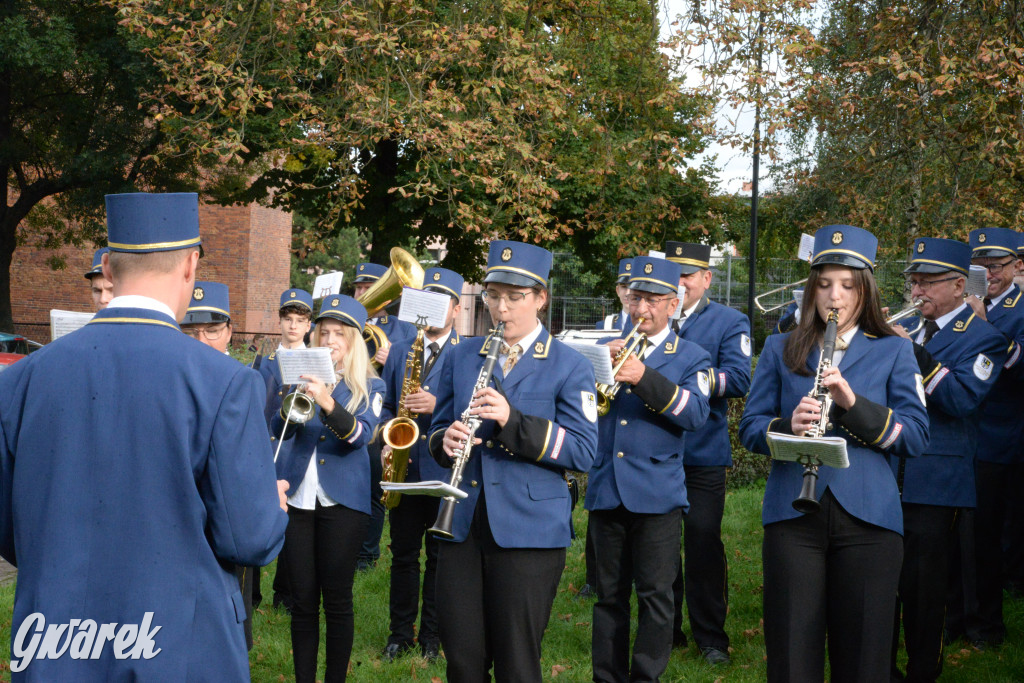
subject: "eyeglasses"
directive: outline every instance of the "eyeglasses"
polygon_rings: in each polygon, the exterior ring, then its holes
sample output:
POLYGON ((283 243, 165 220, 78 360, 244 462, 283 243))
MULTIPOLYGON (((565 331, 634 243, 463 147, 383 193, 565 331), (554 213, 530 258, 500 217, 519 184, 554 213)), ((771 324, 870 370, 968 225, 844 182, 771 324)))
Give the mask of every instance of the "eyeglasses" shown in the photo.
POLYGON ((987 269, 990 274, 995 275, 999 275, 1005 267, 1010 265, 1014 263, 1017 259, 1011 257, 1009 261, 1004 262, 1000 263, 995 263, 987 265, 981 266, 987 269))
POLYGON ((662 303, 671 299, 671 296, 658 297, 635 295, 637 294, 632 294, 627 297, 628 302, 633 305, 639 305, 641 302, 645 302, 650 309, 658 306, 662 303))
POLYGON ((509 308, 513 308, 523 303, 527 295, 533 293, 532 291, 526 292, 510 292, 504 295, 499 294, 495 291, 487 290, 481 291, 481 298, 486 305, 492 305, 497 306, 503 299, 509 308))
POLYGON ((963 277, 962 275, 955 275, 944 278, 933 280, 923 281, 925 280, 908 280, 905 284, 905 291, 909 292, 916 286, 921 292, 927 292, 934 285, 940 283, 959 279, 963 277))
POLYGON ((227 324, 223 323, 219 325, 209 327, 191 326, 183 327, 182 331, 193 338, 198 339, 202 336, 211 341, 215 341, 219 339, 227 329, 227 324))

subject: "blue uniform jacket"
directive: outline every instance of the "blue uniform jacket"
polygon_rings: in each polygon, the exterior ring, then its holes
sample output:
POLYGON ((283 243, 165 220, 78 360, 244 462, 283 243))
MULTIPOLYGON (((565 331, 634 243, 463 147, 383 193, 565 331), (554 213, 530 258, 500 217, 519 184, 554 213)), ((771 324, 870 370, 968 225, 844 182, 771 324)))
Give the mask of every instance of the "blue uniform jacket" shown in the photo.
POLYGON ((259 372, 264 382, 266 395, 264 415, 269 428, 273 416, 279 414, 285 389, 282 385, 279 365, 276 358, 276 350, 262 358, 257 364, 259 372))
POLYGON ((627 313, 620 311, 620 312, 606 316, 595 324, 595 329, 601 330, 618 331, 622 331, 631 321, 627 313))
POLYGON ((387 313, 383 313, 379 318, 376 324, 387 336, 389 343, 393 345, 400 342, 412 342, 417 334, 417 330, 416 326, 408 322, 400 320, 396 315, 391 315, 387 313))
MULTIPOLYGON (((894 336, 874 338, 858 330, 837 367, 859 398, 851 411, 834 410, 832 420, 835 428, 827 434, 846 438, 850 467, 843 470, 821 466, 816 489, 818 499, 829 488, 844 510, 861 520, 902 534, 902 511, 896 483, 886 455, 916 456, 922 452, 928 439, 928 421, 922 384, 910 341, 894 336)), ((787 369, 782 360, 783 348, 789 334, 769 335, 759 360, 740 426, 740 440, 750 451, 769 454, 766 435, 769 430, 788 432, 793 409, 811 390, 820 351, 813 348, 805 363, 812 376, 799 376, 787 369)), ((762 512, 763 525, 800 516, 791 504, 801 491, 803 466, 797 463, 774 461, 767 483, 762 512)))
POLYGON ((99 661, 72 659, 66 651, 60 659, 36 660, 18 678, 45 681, 122 680, 249 680, 249 665, 242 625, 246 613, 231 565, 267 565, 282 547, 287 518, 278 503, 272 456, 262 415, 263 393, 257 372, 181 333, 174 319, 152 310, 119 307, 101 310, 87 326, 50 344, 0 374, 0 553, 19 569, 11 635, 31 613, 41 612, 48 626, 89 619, 98 624, 142 624, 145 612, 152 612, 153 646, 162 650, 152 659, 114 660, 114 642, 106 642, 99 661))
POLYGON ((1008 352, 1003 370, 982 406, 979 418, 979 432, 981 439, 977 452, 977 459, 985 462, 1008 464, 1024 462, 1024 451, 1021 447, 1021 441, 1024 436, 1024 382, 1024 362, 1021 358, 1024 341, 1024 298, 1019 287, 1013 284, 1003 299, 987 313, 987 319, 1007 338, 1008 352))
POLYGON ((622 505, 631 512, 645 514, 662 514, 678 508, 688 509, 684 468, 684 453, 693 443, 686 433, 699 430, 708 418, 710 385, 706 371, 711 361, 703 349, 670 333, 666 340, 643 361, 647 367, 640 382, 635 387, 623 386, 612 403, 609 413, 599 419, 598 453, 588 478, 585 506, 587 510, 612 510, 622 505))
POLYGON ((710 402, 711 412, 706 423, 689 438, 685 454, 686 465, 732 467, 731 447, 727 419, 728 399, 745 396, 750 386, 752 341, 747 317, 735 309, 710 301, 705 297, 697 309, 684 321, 679 333, 681 338, 702 347, 710 356, 711 397, 710 402))
POLYGON ((978 408, 995 383, 1006 358, 1006 339, 990 324, 977 318, 966 305, 953 319, 933 336, 925 346, 931 359, 927 367, 921 367, 927 403, 930 439, 920 458, 890 457, 890 464, 898 482, 902 479, 902 501, 908 503, 970 508, 976 506, 976 493, 974 480, 974 458, 978 443, 978 408))
MULTIPOLYGON (((593 462, 597 441, 597 417, 594 397, 595 379, 592 367, 580 354, 554 338, 544 328, 532 349, 527 349, 506 379, 498 366, 495 372, 515 413, 497 434, 495 421, 484 421, 476 435, 485 441, 472 449, 460 488, 470 495, 456 504, 453 529, 455 543, 466 539, 478 499, 484 492, 490 528, 498 546, 508 548, 557 548, 571 545, 570 496, 563 474, 564 470, 589 471, 593 462)), ((430 448, 435 458, 440 457, 443 433, 469 405, 473 387, 484 360, 483 345, 485 337, 467 339, 453 348, 437 386, 437 404, 430 429, 430 448)))
MULTIPOLYGON (((436 463, 431 456, 427 444, 427 438, 432 418, 431 414, 420 414, 416 419, 420 432, 419 442, 410 450, 408 470, 406 478, 407 482, 424 481, 449 481, 451 472, 436 463)), ((383 369, 382 376, 385 386, 385 395, 383 413, 381 420, 382 425, 396 416, 404 378, 406 361, 413 342, 402 342, 394 345, 383 369)), ((453 330, 427 375, 421 378, 421 385, 424 391, 436 395, 436 385, 441 377, 446 363, 461 340, 457 332, 453 330)))
MULTIPOLYGON (((368 400, 353 416, 343 409, 352 394, 345 382, 339 381, 331 394, 338 407, 325 419, 318 405, 314 417, 293 430, 289 428, 285 438, 293 441, 282 449, 277 462, 278 477, 289 482, 288 495, 293 495, 304 478, 315 448, 319 483, 329 497, 338 503, 353 510, 370 514, 370 467, 367 445, 373 437, 382 409, 384 386, 379 377, 369 379, 368 400)), ((285 425, 279 414, 274 416, 271 427, 276 439, 285 425)))

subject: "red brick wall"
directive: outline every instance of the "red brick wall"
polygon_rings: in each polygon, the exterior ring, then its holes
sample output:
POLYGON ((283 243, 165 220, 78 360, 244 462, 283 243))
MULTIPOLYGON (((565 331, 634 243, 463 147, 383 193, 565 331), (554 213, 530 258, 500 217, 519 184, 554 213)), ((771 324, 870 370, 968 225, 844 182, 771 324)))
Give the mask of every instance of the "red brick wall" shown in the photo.
MULTIPOLYGON (((278 333, 277 309, 280 293, 289 287, 290 265, 291 217, 285 212, 253 205, 228 207, 200 205, 199 217, 205 257, 200 260, 198 279, 217 281, 228 284, 235 332, 278 333)), ((17 332, 37 341, 49 342, 49 310, 92 311, 92 302, 89 283, 83 276, 90 267, 95 248, 90 245, 82 248, 64 247, 56 252, 20 245, 14 255, 11 270, 11 283, 13 315, 17 332), (56 254, 65 257, 67 268, 59 271, 50 270, 46 260, 56 254)))

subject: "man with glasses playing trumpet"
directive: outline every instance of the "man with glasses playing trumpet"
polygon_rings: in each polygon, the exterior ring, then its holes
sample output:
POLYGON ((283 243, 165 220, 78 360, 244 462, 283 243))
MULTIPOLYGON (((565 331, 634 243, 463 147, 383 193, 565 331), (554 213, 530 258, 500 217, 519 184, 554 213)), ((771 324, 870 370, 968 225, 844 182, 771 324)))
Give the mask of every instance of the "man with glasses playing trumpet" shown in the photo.
POLYGON ((955 536, 956 520, 961 510, 975 507, 974 459, 978 444, 978 409, 996 382, 1006 357, 1006 340, 994 326, 976 316, 963 297, 970 265, 970 247, 965 243, 947 239, 919 238, 914 244, 909 267, 905 271, 909 292, 924 322, 920 330, 912 334, 899 325, 892 328, 901 336, 912 340, 927 397, 930 440, 920 458, 888 456, 902 498, 904 559, 900 577, 891 666, 894 680, 904 678, 895 666, 901 618, 908 658, 905 681, 935 681, 941 673, 949 562, 955 536))
POLYGON ((599 420, 598 455, 590 472, 585 507, 591 512, 589 535, 594 544, 597 600, 593 614, 592 652, 594 681, 658 680, 668 664, 672 646, 673 585, 680 551, 681 517, 687 506, 683 453, 686 433, 701 428, 709 413, 710 382, 707 373, 711 358, 701 347, 681 339, 669 328, 669 318, 679 302, 676 293, 681 271, 679 264, 663 259, 640 257, 634 259, 628 301, 636 354, 623 357, 626 337, 607 344, 616 360, 618 391, 603 391, 609 400, 607 413, 599 420), (635 583, 638 602, 638 628, 630 659, 630 595, 635 583))
POLYGON ((977 615, 967 614, 963 624, 968 638, 978 647, 999 646, 1005 638, 1006 629, 1002 614, 1002 533, 1008 509, 1020 502, 1022 494, 1017 487, 1024 473, 1024 454, 1020 445, 1024 430, 1024 394, 1021 390, 1022 348, 1024 341, 1024 300, 1021 289, 1012 281, 1020 262, 1016 252, 1021 238, 1016 231, 1002 228, 983 228, 970 231, 971 263, 987 268, 988 289, 983 302, 970 302, 977 317, 992 323, 1008 340, 1007 358, 999 377, 982 406, 979 416, 979 433, 983 435, 977 451, 975 472, 977 497, 974 532, 977 603, 977 615))

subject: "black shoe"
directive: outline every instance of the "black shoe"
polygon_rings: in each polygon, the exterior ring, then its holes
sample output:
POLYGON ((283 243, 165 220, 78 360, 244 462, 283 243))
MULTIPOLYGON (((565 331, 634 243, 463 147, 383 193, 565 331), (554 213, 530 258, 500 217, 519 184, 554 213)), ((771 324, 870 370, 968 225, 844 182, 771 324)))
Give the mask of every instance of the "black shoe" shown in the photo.
POLYGON ((386 661, 391 662, 403 654, 412 650, 413 646, 410 644, 388 643, 383 651, 382 656, 386 661))
POLYGON ((702 649, 702 654, 705 660, 710 664, 714 666, 721 665, 727 665, 731 662, 729 655, 725 651, 712 647, 702 649))
POLYGON ((678 630, 673 633, 673 648, 683 649, 688 647, 688 640, 686 635, 682 630, 678 630))
POLYGON ((369 559, 359 558, 357 561, 356 571, 361 572, 369 571, 369 570, 376 566, 376 559, 369 559))
POLYGON ((435 642, 420 643, 420 647, 422 655, 426 660, 431 661, 437 660, 440 656, 440 650, 439 643, 435 642))
POLYGON ((590 598, 595 599, 598 597, 596 591, 587 583, 585 583, 578 592, 576 597, 583 599, 590 598))

